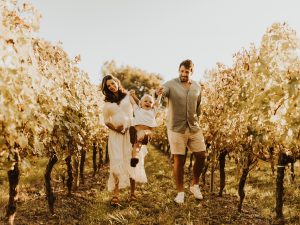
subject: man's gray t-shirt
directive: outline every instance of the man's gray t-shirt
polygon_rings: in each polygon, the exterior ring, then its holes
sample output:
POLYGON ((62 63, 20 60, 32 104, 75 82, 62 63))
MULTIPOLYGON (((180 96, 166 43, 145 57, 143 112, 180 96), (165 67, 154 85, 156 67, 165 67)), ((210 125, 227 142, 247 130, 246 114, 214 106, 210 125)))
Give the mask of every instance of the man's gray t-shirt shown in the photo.
POLYGON ((169 81, 164 84, 164 96, 167 97, 167 128, 175 132, 181 133, 185 133, 187 127, 189 127, 192 133, 196 132, 200 130, 199 120, 200 112, 201 92, 201 88, 199 84, 195 81, 191 81, 191 85, 190 85, 189 89, 185 88, 182 84, 179 78, 176 78, 169 81))

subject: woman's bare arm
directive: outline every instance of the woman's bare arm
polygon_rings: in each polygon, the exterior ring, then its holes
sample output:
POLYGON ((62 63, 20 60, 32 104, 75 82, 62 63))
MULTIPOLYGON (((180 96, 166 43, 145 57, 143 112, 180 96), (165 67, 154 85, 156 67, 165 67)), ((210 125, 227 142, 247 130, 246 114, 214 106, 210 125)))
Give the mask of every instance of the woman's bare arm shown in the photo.
POLYGON ((162 94, 161 94, 159 95, 158 95, 157 99, 155 101, 154 105, 155 107, 159 107, 161 102, 162 94))
POLYGON ((129 92, 130 96, 130 101, 132 105, 136 104, 139 105, 139 100, 137 96, 136 95, 134 90, 130 90, 129 92))
MULTIPOLYGON (((124 132, 122 132, 124 128, 123 125, 119 126, 116 128, 110 123, 106 123, 106 126, 110 129, 114 131, 119 133, 124 134, 124 132)), ((126 133, 126 130, 125 131, 126 133)))

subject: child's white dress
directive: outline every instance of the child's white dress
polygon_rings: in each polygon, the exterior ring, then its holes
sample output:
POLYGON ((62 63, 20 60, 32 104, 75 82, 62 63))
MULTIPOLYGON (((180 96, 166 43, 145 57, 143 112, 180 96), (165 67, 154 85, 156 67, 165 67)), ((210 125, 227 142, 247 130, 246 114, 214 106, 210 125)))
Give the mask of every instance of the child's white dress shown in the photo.
POLYGON ((156 120, 156 115, 158 111, 158 109, 159 108, 155 107, 152 109, 147 110, 140 107, 136 104, 133 104, 134 116, 133 122, 133 126, 138 125, 144 125, 152 128, 158 126, 156 120))
MULTIPOLYGON (((130 142, 129 130, 123 135, 114 131, 110 129, 109 132, 108 146, 108 150, 110 162, 110 172, 108 182, 108 190, 111 191, 115 188, 115 182, 114 175, 119 179, 119 189, 124 188, 130 186, 130 182, 129 178, 131 178, 138 182, 142 182, 143 183, 147 182, 147 179, 144 167, 144 158, 147 153, 146 145, 142 147, 138 155, 139 159, 139 164, 135 167, 131 167, 130 164, 132 145, 130 142)), ((125 124, 127 125, 127 127, 131 125, 133 118, 133 109, 129 99, 128 93, 122 100, 119 105, 115 103, 105 102, 103 109, 103 115, 105 123, 109 122, 117 126, 125 124)))

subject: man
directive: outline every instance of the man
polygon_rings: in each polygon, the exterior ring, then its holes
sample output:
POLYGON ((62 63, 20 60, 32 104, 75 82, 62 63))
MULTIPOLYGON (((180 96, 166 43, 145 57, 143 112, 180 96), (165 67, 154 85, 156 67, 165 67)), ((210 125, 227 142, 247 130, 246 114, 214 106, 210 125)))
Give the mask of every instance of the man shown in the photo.
POLYGON ((199 178, 202 170, 203 170, 205 162, 205 156, 206 148, 202 131, 199 124, 201 93, 201 89, 199 84, 191 79, 193 72, 193 68, 194 66, 191 60, 185 60, 179 64, 179 77, 166 82, 161 88, 157 89, 157 94, 162 94, 168 99, 167 110, 168 108, 167 125, 168 137, 172 154, 174 155, 174 163, 173 172, 178 193, 174 201, 179 204, 184 203, 184 173, 185 151, 186 147, 194 153, 195 161, 193 169, 193 178, 190 190, 194 195, 196 199, 203 199, 199 186, 199 178))

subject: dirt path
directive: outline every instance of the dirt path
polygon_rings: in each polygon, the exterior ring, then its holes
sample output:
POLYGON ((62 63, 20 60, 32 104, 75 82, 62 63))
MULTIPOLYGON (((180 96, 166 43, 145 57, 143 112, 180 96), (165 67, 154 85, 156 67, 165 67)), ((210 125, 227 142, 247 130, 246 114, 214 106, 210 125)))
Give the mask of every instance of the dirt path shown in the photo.
POLYGON ((151 149, 146 159, 146 170, 148 177, 148 183, 137 187, 139 200, 131 203, 128 199, 128 190, 124 190, 121 195, 122 199, 118 207, 109 206, 110 194, 105 190, 107 178, 107 167, 102 169, 101 175, 95 178, 87 176, 86 183, 71 197, 66 197, 66 193, 64 189, 57 193, 56 214, 52 216, 48 212, 45 196, 37 196, 33 197, 33 193, 29 194, 29 199, 19 204, 15 224, 136 224, 187 224, 191 225, 212 224, 238 224, 242 225, 247 224, 270 224, 270 221, 262 217, 253 206, 245 204, 243 214, 236 211, 238 200, 236 196, 225 195, 221 198, 204 190, 204 200, 200 201, 195 200, 188 192, 189 175, 185 175, 186 202, 179 206, 172 201, 175 195, 173 184, 171 168, 168 162, 167 157, 155 150, 151 149))

